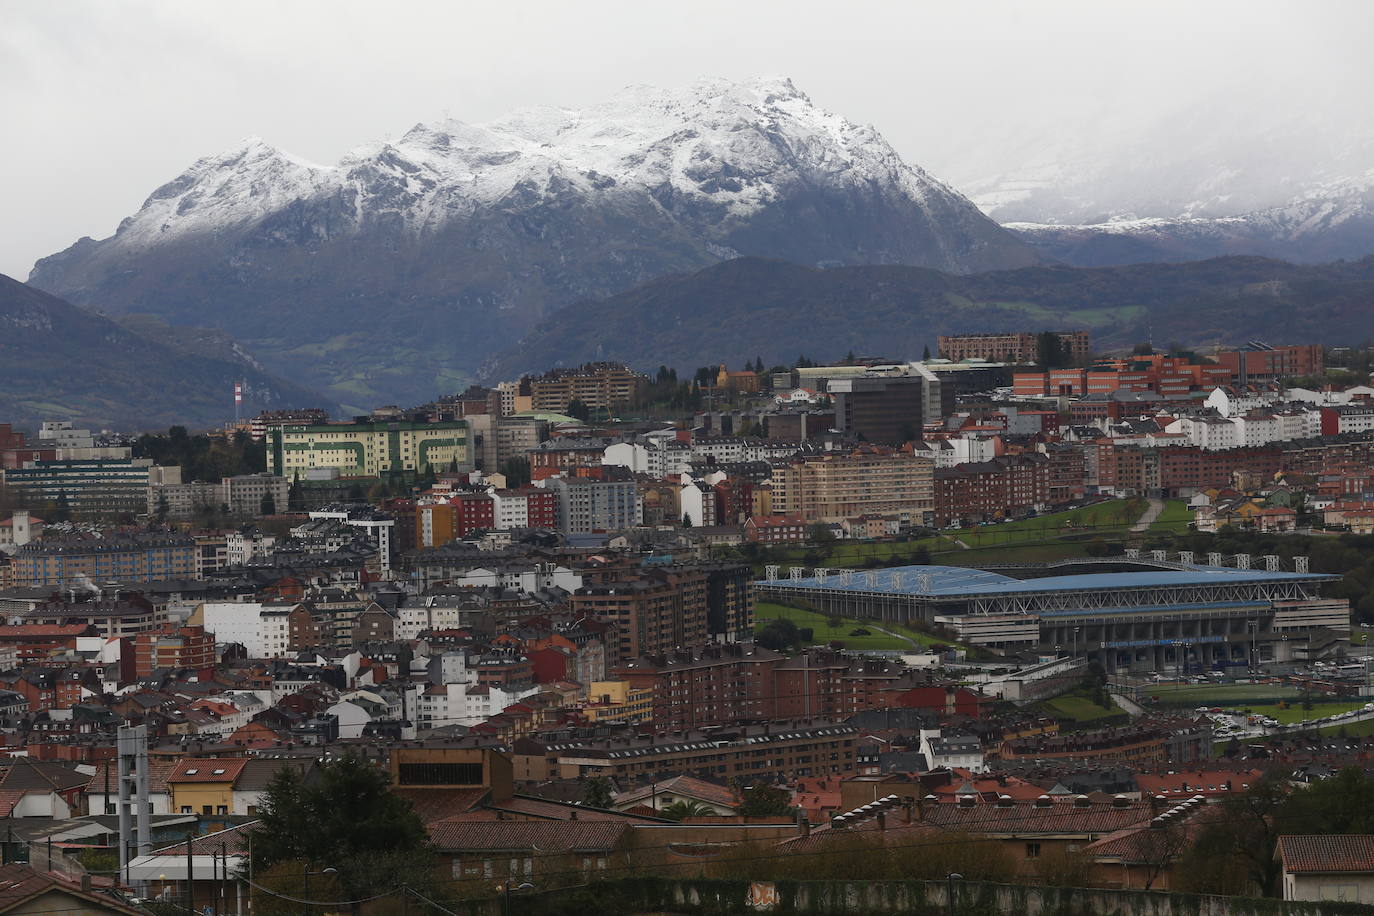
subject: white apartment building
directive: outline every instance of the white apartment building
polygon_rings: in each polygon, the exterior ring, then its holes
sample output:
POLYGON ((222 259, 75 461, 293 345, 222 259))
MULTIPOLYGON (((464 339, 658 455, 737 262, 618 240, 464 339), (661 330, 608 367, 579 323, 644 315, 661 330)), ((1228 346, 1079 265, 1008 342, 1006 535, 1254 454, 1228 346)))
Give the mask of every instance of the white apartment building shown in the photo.
POLYGON ((493 686, 476 686, 468 684, 451 683, 432 686, 418 695, 415 722, 418 729, 432 729, 452 725, 471 726, 479 724, 519 700, 539 692, 542 687, 535 685, 510 691, 493 686))
POLYGON ((249 657, 257 659, 279 658, 288 655, 289 633, 288 616, 293 607, 284 605, 266 605, 256 602, 205 602, 197 607, 191 618, 191 625, 201 625, 215 636, 217 647, 235 644, 243 645, 249 657))

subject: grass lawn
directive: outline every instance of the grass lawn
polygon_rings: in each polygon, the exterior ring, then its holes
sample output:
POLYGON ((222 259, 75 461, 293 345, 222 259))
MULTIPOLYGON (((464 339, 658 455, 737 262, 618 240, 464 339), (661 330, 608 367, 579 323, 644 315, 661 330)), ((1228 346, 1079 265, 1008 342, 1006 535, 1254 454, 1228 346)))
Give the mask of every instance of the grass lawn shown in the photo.
POLYGON ((1149 533, 1181 533, 1188 531, 1188 525, 1193 519, 1193 512, 1187 508, 1187 500, 1181 499, 1170 499, 1165 501, 1165 507, 1158 518, 1149 526, 1149 533))
POLYGON ((802 548, 774 548, 769 551, 765 560, 758 564, 761 570, 763 565, 774 564, 786 566, 793 565, 804 565, 805 554, 823 551, 826 558, 819 564, 829 567, 855 567, 872 558, 886 560, 896 558, 909 558, 922 548, 931 550, 944 545, 940 538, 923 538, 907 542, 895 541, 838 541, 825 545, 802 548))
POLYGON ((1374 719, 1355 722, 1345 723, 1338 723, 1322 727, 1317 730, 1319 734, 1326 736, 1338 736, 1344 728, 1344 734, 1349 737, 1362 737, 1374 735, 1374 719))
POLYGON ((1286 709, 1275 705, 1247 705, 1242 708, 1254 714, 1268 716, 1285 725, 1302 722, 1303 720, 1323 718, 1340 713, 1362 708, 1365 701, 1361 700, 1356 702, 1352 701, 1328 702, 1314 702, 1312 710, 1304 710, 1300 702, 1291 704, 1286 709))
POLYGON ((909 628, 887 623, 877 624, 897 635, 891 636, 876 629, 876 625, 856 620, 844 619, 839 627, 830 627, 827 616, 811 611, 766 601, 758 601, 755 609, 756 631, 770 619, 788 618, 800 628, 811 628, 813 632, 812 644, 826 644, 832 641, 841 641, 847 649, 913 651, 911 644, 901 637, 906 637, 920 645, 958 645, 909 628), (857 637, 848 635, 854 629, 868 629, 871 635, 857 637))
POLYGON ((1124 532, 1137 521, 1146 508, 1146 502, 1141 499, 1112 500, 1063 512, 1043 515, 1028 519, 949 532, 949 536, 959 539, 972 548, 1041 543, 1068 535, 1083 536, 1124 532))
POLYGON ((1112 701, 1111 708, 1105 708, 1094 702, 1086 694, 1076 691, 1055 698, 1043 701, 1040 705, 1052 716, 1071 719, 1078 722, 1088 722, 1109 717, 1121 715, 1125 712, 1112 701))

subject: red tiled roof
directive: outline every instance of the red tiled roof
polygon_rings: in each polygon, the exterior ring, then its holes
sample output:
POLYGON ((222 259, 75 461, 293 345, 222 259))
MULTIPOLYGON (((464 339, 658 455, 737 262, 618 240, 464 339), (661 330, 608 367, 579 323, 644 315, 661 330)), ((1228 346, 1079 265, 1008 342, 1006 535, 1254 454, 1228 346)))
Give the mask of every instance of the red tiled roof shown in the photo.
MULTIPOLYGON (((78 885, 24 865, 13 864, 0 866, 0 913, 19 912, 21 906, 54 890, 66 895, 101 906, 98 912, 140 914, 147 911, 126 906, 113 898, 96 892, 84 891, 78 885)), ((29 912, 58 912, 59 910, 25 910, 29 912)), ((60 902, 49 898, 43 904, 60 902)), ((70 906, 66 908, 75 911, 79 908, 70 906)), ((91 907, 87 911, 97 912, 95 908, 91 907)))
POLYGON ((630 790, 616 797, 615 802, 617 806, 641 801, 666 794, 679 795, 721 806, 733 808, 739 804, 739 800, 728 787, 688 776, 678 776, 658 783, 630 790))
POLYGON ((209 782, 221 783, 225 782, 232 783, 236 780, 247 762, 247 758, 183 758, 166 779, 166 783, 209 782))
POLYGON ((1230 780, 1232 793, 1242 792, 1261 778, 1262 772, 1256 769, 1243 770, 1182 771, 1164 775, 1141 773, 1136 774, 1136 782, 1142 793, 1149 795, 1181 795, 1189 797, 1200 794, 1206 797, 1228 793, 1225 784, 1230 780))
POLYGON ((601 852, 611 851, 617 846, 630 828, 625 822, 591 821, 574 821, 498 821, 476 822, 446 821, 431 825, 429 829, 431 839, 437 847, 445 851, 478 850, 495 851, 518 850, 601 852))
POLYGON ((79 636, 85 633, 88 628, 87 624, 23 624, 21 625, 0 626, 0 643, 13 638, 56 636, 79 636))
POLYGON ((391 789, 393 793, 409 801, 422 822, 429 824, 444 820, 461 816, 473 810, 488 794, 485 789, 472 790, 413 789, 399 787, 391 789))
POLYGON ((1277 850, 1285 871, 1291 873, 1361 873, 1374 872, 1374 835, 1298 835, 1280 837, 1277 850))

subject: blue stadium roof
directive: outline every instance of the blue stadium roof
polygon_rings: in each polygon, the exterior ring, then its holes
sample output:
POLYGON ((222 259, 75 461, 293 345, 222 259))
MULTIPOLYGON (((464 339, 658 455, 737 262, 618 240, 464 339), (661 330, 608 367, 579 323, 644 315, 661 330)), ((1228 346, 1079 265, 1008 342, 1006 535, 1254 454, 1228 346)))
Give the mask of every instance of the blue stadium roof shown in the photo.
MULTIPOLYGON (((1275 583, 1287 580, 1327 580, 1340 578, 1332 575, 1234 568, 1193 564, 1134 572, 1087 573, 1018 579, 995 572, 964 567, 938 566, 908 566, 852 571, 849 584, 843 584, 839 571, 830 573, 823 581, 816 578, 761 580, 754 583, 758 587, 779 586, 903 594, 935 598, 977 595, 1102 590, 1179 586, 1199 586, 1256 583, 1275 583), (868 574, 874 575, 874 583, 869 585, 868 574)), ((1150 561, 1141 560, 1132 561, 1146 566, 1150 561)))

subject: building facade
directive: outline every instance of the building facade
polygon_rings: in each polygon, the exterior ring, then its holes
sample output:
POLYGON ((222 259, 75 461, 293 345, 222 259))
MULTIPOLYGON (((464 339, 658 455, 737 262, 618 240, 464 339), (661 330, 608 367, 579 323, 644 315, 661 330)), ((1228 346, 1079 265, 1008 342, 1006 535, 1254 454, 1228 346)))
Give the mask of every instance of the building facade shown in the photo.
POLYGON ((808 522, 833 521, 867 513, 896 514, 909 524, 924 524, 934 508, 933 491, 933 461, 929 458, 879 446, 865 446, 846 453, 830 453, 801 457, 776 466, 772 482, 772 504, 774 513, 798 517, 808 522))
POLYGON ((267 429, 268 472, 286 479, 318 468, 335 468, 342 476, 378 476, 384 473, 446 469, 456 464, 460 467, 469 466, 468 425, 460 420, 431 423, 404 421, 371 421, 339 424, 274 427, 267 429))

